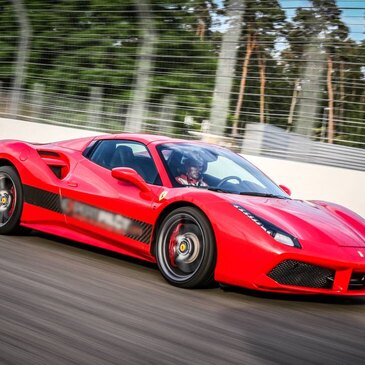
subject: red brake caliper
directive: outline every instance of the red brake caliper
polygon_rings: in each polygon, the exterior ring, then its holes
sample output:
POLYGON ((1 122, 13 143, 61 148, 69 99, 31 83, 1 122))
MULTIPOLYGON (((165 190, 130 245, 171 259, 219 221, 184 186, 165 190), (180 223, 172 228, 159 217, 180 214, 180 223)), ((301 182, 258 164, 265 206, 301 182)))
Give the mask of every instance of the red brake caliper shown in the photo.
POLYGON ((15 195, 15 189, 13 186, 10 191, 11 199, 12 199, 11 204, 11 206, 8 213, 9 217, 12 215, 15 207, 16 198, 15 195))
POLYGON ((183 223, 179 223, 174 230, 171 235, 169 243, 169 257, 171 266, 176 267, 175 258, 176 246, 177 242, 176 240, 180 230, 183 225, 183 223))

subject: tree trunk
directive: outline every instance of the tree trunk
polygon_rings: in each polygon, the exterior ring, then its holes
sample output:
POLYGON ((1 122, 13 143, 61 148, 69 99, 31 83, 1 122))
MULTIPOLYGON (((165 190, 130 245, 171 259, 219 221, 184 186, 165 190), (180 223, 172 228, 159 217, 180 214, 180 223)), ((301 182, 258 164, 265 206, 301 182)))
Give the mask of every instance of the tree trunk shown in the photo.
POLYGON ((177 101, 177 97, 172 94, 165 94, 161 103, 160 120, 158 126, 158 131, 162 134, 169 136, 173 136, 174 130, 174 122, 176 113, 177 101))
POLYGON ((216 73, 215 80, 215 86, 212 100, 209 120, 210 122, 206 132, 220 136, 224 134, 228 113, 229 115, 229 105, 235 69, 237 52, 241 31, 243 12, 244 14, 244 0, 229 0, 227 8, 227 16, 229 20, 228 28, 223 34, 216 73))
POLYGON ((357 81, 354 77, 351 82, 351 94, 348 93, 348 100, 351 102, 355 102, 356 100, 356 85, 357 81))
MULTIPOLYGON (((360 116, 363 121, 365 118, 365 88, 360 99, 360 116)), ((362 136, 363 135, 362 126, 360 123, 357 129, 357 133, 362 136)))
POLYGON ((259 63, 260 83, 260 123, 265 123, 265 87, 266 83, 265 66, 265 60, 263 55, 259 55, 259 63))
POLYGON ((344 86, 345 82, 345 70, 344 63, 342 60, 340 63, 340 82, 339 86, 340 98, 339 115, 339 119, 343 122, 344 118, 344 110, 345 94, 345 90, 344 86))
POLYGON ((206 24, 204 20, 205 19, 199 18, 198 20, 198 24, 196 34, 201 39, 199 40, 204 41, 206 30, 206 24))
POLYGON ((138 18, 142 36, 142 43, 139 52, 139 56, 137 66, 135 73, 136 77, 133 94, 133 98, 128 108, 125 130, 129 132, 141 132, 148 109, 149 86, 153 67, 153 58, 155 54, 155 46, 157 39, 157 35, 155 30, 153 13, 150 5, 148 1, 142 2, 135 0, 135 2, 138 12, 138 18))
POLYGON ((232 136, 236 136, 238 133, 238 121, 244 98, 245 89, 247 77, 248 69, 248 65, 252 54, 256 46, 256 36, 250 33, 248 36, 246 52, 242 70, 242 74, 240 87, 239 96, 237 102, 233 121, 232 130, 232 136))
POLYGON ((15 116, 18 114, 19 107, 21 100, 21 91, 24 81, 26 74, 27 61, 29 53, 29 47, 32 31, 30 23, 27 16, 26 8, 25 8, 22 0, 12 0, 12 1, 17 18, 20 29, 20 33, 18 47, 17 58, 14 75, 15 75, 12 87, 12 93, 11 91, 10 101, 9 114, 15 116))
POLYGON ((295 123, 293 130, 295 132, 311 138, 314 130, 315 122, 318 116, 318 111, 321 105, 322 82, 321 79, 327 62, 325 53, 324 55, 321 50, 315 37, 303 53, 307 55, 305 60, 305 64, 301 73, 301 77, 302 83, 300 92, 298 96, 298 105, 295 123))
POLYGON ((288 125, 287 130, 290 131, 292 127, 293 123, 293 119, 295 110, 296 103, 297 105, 298 92, 300 81, 300 80, 298 77, 295 81, 293 92, 290 109, 288 119, 288 125))
POLYGON ((87 125, 91 128, 101 128, 103 127, 102 122, 103 100, 103 88, 101 87, 93 86, 90 90, 88 107, 87 116, 88 116, 87 125))
POLYGON ((328 133, 327 135, 328 139, 328 143, 333 143, 334 135, 334 109, 333 111, 334 104, 333 89, 332 78, 333 66, 333 62, 330 56, 329 55, 327 62, 328 66, 327 74, 327 78, 328 100, 328 133))

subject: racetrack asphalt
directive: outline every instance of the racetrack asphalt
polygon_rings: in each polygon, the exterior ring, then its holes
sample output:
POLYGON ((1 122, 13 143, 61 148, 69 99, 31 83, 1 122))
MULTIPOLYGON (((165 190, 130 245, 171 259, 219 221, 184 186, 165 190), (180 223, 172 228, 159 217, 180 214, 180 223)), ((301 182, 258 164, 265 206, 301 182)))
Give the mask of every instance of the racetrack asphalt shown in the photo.
POLYGON ((365 298, 306 297, 274 295, 264 295, 242 290, 224 291, 219 288, 196 290, 184 290, 173 287, 165 282, 155 266, 64 240, 34 232, 27 236, 0 236, 0 364, 39 365, 75 364, 79 365, 130 364, 313 364, 349 365, 365 364, 365 298))

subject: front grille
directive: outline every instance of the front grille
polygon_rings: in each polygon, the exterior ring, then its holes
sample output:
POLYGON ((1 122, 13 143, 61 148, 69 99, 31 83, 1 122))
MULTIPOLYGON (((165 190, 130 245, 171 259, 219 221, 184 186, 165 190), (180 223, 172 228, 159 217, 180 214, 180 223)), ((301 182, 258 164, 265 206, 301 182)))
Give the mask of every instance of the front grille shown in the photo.
POLYGON ((351 277, 349 285, 348 290, 361 290, 365 289, 365 273, 353 273, 351 277))
POLYGON ((333 285, 335 271, 326 268, 305 263, 293 260, 285 260, 278 265, 267 274, 271 278, 280 284, 313 288, 318 288, 331 289, 333 285))

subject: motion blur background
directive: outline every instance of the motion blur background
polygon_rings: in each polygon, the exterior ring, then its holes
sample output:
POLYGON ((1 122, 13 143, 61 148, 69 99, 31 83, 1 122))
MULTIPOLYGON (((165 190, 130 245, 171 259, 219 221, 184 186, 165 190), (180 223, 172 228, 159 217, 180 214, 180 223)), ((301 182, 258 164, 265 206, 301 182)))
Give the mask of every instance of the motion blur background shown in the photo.
POLYGON ((365 1, 317 0, 192 0, 176 1, 154 0, 0 0, 0 116, 107 132, 126 131, 156 133, 187 138, 203 138, 225 144, 241 152, 355 169, 365 171, 365 24, 365 1))

